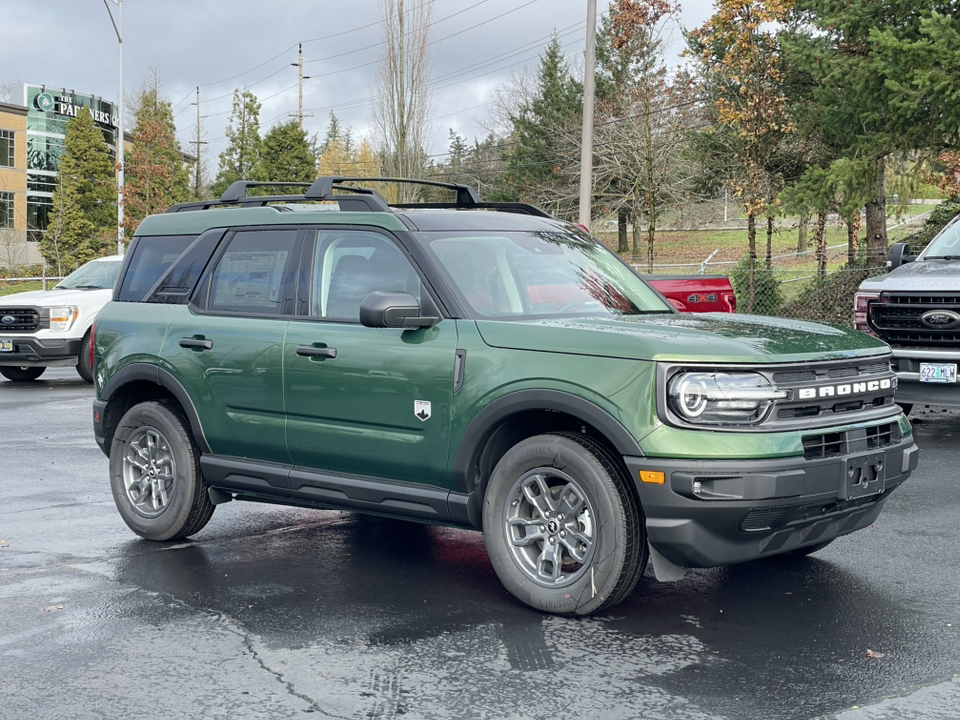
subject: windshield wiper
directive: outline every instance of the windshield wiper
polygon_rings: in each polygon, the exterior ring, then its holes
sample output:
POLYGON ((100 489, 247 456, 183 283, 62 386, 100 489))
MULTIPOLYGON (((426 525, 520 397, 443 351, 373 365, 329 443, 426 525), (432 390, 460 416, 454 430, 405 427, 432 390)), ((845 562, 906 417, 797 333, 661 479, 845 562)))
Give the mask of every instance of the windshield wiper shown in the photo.
POLYGON ((960 255, 944 255, 940 256, 929 256, 923 259, 928 260, 960 260, 960 255))
POLYGON ((106 289, 106 286, 89 284, 87 285, 78 285, 72 286, 68 288, 62 288, 65 289, 81 289, 85 290, 100 289, 106 289))

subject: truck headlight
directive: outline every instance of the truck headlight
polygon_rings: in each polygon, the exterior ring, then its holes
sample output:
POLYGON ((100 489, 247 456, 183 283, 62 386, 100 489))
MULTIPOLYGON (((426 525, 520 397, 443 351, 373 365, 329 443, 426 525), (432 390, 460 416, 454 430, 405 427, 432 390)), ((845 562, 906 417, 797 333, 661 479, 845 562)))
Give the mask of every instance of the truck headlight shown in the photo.
POLYGON ((65 332, 69 331, 79 315, 78 307, 74 306, 63 306, 61 307, 53 307, 49 308, 50 316, 50 332, 65 332))
POLYGON ((787 391, 780 390, 761 374, 750 372, 683 372, 671 377, 667 387, 667 398, 671 411, 688 423, 712 425, 735 424, 755 424, 762 421, 775 400, 787 397, 787 391))

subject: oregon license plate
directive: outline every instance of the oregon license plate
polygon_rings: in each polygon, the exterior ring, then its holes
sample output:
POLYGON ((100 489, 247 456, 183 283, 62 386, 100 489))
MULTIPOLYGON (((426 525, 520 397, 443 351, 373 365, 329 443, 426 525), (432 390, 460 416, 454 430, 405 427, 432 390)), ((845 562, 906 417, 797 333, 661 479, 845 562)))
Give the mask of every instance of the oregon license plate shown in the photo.
POLYGON ((0 352, 13 352, 14 348, 12 340, 8 339, 0 339, 0 352))
POLYGON ((920 369, 919 376, 920 382, 935 383, 956 383, 957 379, 957 364, 953 363, 920 363, 920 369))

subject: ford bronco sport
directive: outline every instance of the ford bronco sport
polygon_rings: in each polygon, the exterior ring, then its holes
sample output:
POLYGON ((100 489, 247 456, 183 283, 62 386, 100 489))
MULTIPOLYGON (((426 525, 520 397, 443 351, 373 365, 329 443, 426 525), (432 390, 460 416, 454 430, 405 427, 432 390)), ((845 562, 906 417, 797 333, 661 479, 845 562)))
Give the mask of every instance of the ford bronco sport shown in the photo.
POLYGON ((334 508, 482 530, 493 567, 509 592, 532 607, 562 615, 585 615, 612 606, 632 592, 649 559, 658 580, 678 579, 686 567, 710 567, 784 554, 805 555, 874 522, 889 495, 915 469, 918 456, 910 425, 893 400, 896 382, 887 345, 852 329, 725 313, 682 315, 615 255, 574 225, 552 219, 532 206, 484 202, 467 186, 439 184, 457 196, 452 201, 392 206, 356 178, 320 178, 301 195, 248 195, 248 189, 272 183, 237 182, 216 202, 181 204, 142 222, 131 244, 113 298, 97 319, 93 344, 95 437, 109 459, 111 488, 121 517, 137 535, 157 541, 181 539, 203 529, 218 503, 257 500, 314 508, 334 508))

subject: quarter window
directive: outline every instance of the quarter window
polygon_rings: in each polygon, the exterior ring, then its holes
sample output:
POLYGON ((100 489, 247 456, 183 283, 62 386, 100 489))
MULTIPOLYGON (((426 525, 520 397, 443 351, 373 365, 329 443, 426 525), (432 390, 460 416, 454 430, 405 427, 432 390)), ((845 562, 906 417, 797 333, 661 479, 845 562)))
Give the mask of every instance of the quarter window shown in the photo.
POLYGON ((257 230, 236 232, 218 263, 212 277, 209 310, 262 315, 273 315, 287 313, 293 304, 294 273, 298 259, 296 251, 297 230, 257 230))
POLYGON ((421 300, 421 280, 407 258, 390 239, 374 232, 337 230, 319 232, 312 272, 310 316, 342 320, 358 321, 360 304, 373 291, 395 291, 406 292, 421 300))
POLYGON ((0 129, 0 167, 15 167, 15 136, 13 131, 0 129))

